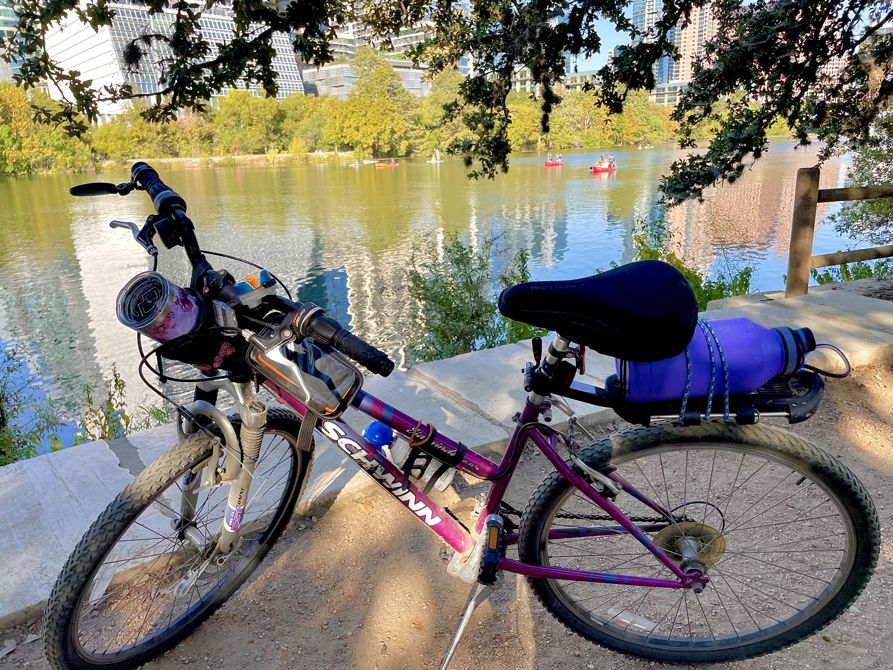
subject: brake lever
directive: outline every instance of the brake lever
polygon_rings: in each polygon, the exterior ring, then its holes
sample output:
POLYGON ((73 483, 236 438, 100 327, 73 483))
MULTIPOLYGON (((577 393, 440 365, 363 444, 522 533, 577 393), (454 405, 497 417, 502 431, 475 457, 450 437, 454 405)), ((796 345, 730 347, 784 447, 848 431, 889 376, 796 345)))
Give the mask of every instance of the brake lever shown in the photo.
POLYGON ((158 251, 152 240, 154 232, 154 230, 148 221, 141 231, 135 223, 117 220, 113 220, 109 224, 111 228, 126 228, 130 230, 135 240, 146 249, 147 253, 153 257, 157 257, 158 251))
POLYGON ((111 228, 126 228, 130 229, 135 239, 136 239, 139 233, 139 228, 135 223, 131 222, 124 221, 118 220, 112 220, 109 224, 111 228))

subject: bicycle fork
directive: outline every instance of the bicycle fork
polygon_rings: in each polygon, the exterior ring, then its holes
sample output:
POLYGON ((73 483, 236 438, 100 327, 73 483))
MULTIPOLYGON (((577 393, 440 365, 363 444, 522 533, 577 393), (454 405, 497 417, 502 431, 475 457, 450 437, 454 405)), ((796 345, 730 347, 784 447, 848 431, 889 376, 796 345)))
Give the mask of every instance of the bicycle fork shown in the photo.
POLYGON ((234 395, 237 401, 241 420, 240 438, 241 452, 241 467, 238 478, 231 484, 217 548, 219 554, 227 555, 235 548, 248 499, 249 493, 258 459, 267 418, 267 409, 265 404, 257 399, 250 383, 233 384, 234 395))

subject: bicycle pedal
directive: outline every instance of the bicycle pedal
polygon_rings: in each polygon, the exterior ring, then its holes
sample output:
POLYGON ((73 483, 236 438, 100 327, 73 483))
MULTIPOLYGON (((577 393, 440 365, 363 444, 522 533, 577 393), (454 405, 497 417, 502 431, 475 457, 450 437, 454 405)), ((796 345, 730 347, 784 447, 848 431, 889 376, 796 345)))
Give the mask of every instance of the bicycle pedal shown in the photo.
POLYGON ((497 565, 504 552, 504 522, 502 516, 495 514, 490 514, 485 521, 484 536, 486 540, 481 558, 478 579, 479 584, 492 585, 497 581, 498 574, 497 565))

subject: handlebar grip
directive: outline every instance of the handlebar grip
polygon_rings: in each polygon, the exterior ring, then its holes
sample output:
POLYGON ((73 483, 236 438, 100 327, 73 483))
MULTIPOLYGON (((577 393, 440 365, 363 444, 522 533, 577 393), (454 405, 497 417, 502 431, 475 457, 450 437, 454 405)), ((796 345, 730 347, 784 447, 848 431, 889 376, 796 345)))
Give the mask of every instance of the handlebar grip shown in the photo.
POLYGON ((346 330, 340 329, 332 343, 333 347, 364 366, 374 373, 386 377, 392 372, 395 366, 386 353, 369 344, 346 330))
POLYGON ((156 170, 144 162, 136 162, 131 169, 131 175, 132 181, 147 192, 152 199, 157 212, 163 216, 171 216, 177 211, 185 212, 187 207, 185 200, 162 181, 156 170))
POLYGON ((317 308, 310 312, 305 314, 304 318, 299 317, 299 322, 296 326, 301 334, 324 342, 375 373, 386 377, 392 372, 395 366, 386 353, 373 346, 346 330, 335 320, 328 317, 317 308))

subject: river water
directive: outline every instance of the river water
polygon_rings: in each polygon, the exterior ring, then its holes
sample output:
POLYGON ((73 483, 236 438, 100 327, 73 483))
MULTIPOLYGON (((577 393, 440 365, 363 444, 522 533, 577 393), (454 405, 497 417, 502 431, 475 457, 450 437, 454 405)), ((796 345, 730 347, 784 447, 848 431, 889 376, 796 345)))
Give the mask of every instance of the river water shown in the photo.
MULTIPOLYGON (((316 302, 354 330, 407 364, 403 325, 410 316, 406 274, 413 252, 455 233, 475 245, 488 238, 498 237, 495 269, 520 248, 529 250, 531 275, 537 280, 580 277, 634 257, 631 233, 636 220, 652 215, 660 176, 681 153, 670 148, 614 153, 620 168, 614 175, 589 175, 593 153, 569 154, 562 168, 544 168, 542 156, 514 156, 510 172, 491 181, 468 181, 460 160, 434 165, 421 161, 402 161, 396 170, 317 164, 162 169, 163 179, 186 197, 203 247, 238 255, 262 263, 295 289, 301 299, 316 302)), ((127 383, 131 403, 144 394, 136 372, 137 359, 133 334, 116 321, 115 296, 128 279, 149 267, 149 259, 126 231, 108 228, 112 218, 141 222, 151 208, 145 194, 75 199, 66 194, 70 185, 96 178, 122 182, 128 171, 123 168, 101 175, 73 175, 0 179, 0 342, 19 343, 50 396, 77 400, 82 384, 97 384, 115 363, 127 383)), ((814 152, 774 144, 766 159, 735 184, 711 190, 702 203, 688 203, 671 211, 668 222, 671 248, 691 265, 710 273, 745 264, 755 268, 753 289, 780 289, 785 274, 796 168, 814 163, 814 152)), ((182 250, 162 251, 160 270, 180 283, 188 283, 182 250)), ((816 232, 815 254, 854 246, 825 225, 816 232)), ((846 161, 835 159, 823 167, 822 186, 842 184, 846 161)), ((226 262, 236 275, 245 268, 226 262)))

